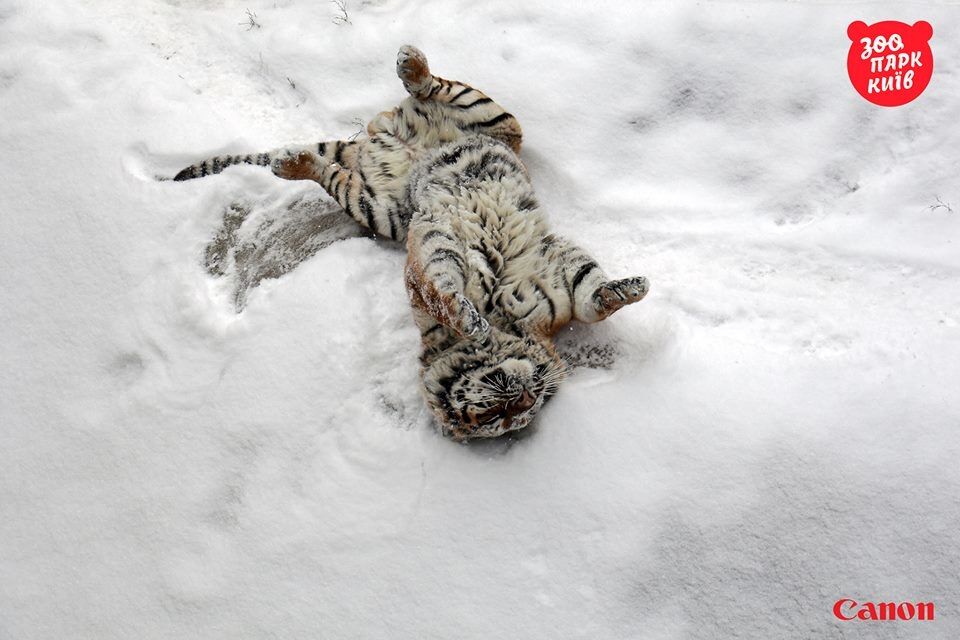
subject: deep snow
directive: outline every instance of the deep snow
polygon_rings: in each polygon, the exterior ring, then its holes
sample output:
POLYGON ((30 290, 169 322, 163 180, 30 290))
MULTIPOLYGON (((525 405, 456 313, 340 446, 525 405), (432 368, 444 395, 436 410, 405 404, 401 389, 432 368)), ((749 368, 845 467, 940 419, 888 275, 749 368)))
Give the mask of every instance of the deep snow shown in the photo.
POLYGON ((0 358, 0 638, 953 638, 960 634, 960 398, 960 239, 959 6, 946 4, 768 3, 348 2, 349 24, 336 24, 337 6, 321 1, 4 0, 0 2, 0 217, 0 358), (613 355, 574 373, 526 437, 461 447, 436 435, 417 391, 417 337, 401 282, 402 249, 359 236, 332 243, 290 236, 328 212, 318 188, 245 167, 190 184, 154 180, 204 155, 344 137, 404 95, 392 65, 399 44, 422 47, 437 74, 473 83, 515 112, 526 130, 523 157, 556 230, 591 248, 611 275, 647 274, 653 284, 649 298, 596 327, 574 327, 562 340, 613 355), (846 78, 847 24, 853 20, 931 21, 936 65, 931 85, 916 102, 893 110, 860 99, 846 78), (839 599, 935 601, 935 622, 839 623, 830 612, 839 599), (249 213, 227 244, 251 249, 226 256, 220 277, 203 266, 231 208, 249 213))

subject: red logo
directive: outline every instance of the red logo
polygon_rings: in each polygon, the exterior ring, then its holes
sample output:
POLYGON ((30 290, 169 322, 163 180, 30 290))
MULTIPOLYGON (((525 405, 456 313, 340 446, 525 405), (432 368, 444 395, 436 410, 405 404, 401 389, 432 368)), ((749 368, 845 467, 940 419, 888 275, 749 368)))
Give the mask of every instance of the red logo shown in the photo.
POLYGON ((932 36, 932 27, 927 21, 919 21, 912 25, 897 21, 882 21, 869 26, 861 21, 855 21, 848 26, 847 33, 852 42, 847 59, 848 74, 854 87, 862 97, 876 105, 891 107, 903 105, 917 98, 929 84, 933 70, 933 56, 928 42, 932 36))
POLYGON ((935 612, 934 602, 919 603, 901 602, 902 603, 888 602, 875 603, 871 602, 860 603, 848 598, 843 598, 834 602, 833 613, 836 618, 846 621, 858 620, 865 621, 898 621, 916 620, 927 621, 934 620, 935 612))

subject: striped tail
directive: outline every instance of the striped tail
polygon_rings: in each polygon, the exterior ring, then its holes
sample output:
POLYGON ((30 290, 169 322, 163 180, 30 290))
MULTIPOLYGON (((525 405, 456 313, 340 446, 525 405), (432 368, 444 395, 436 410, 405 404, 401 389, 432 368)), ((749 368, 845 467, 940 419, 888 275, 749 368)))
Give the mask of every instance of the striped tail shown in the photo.
POLYGON ((270 152, 241 155, 225 155, 213 157, 187 167, 177 173, 173 179, 175 181, 183 181, 221 173, 225 169, 230 166, 244 164, 268 167, 279 157, 288 153, 287 148, 270 152))

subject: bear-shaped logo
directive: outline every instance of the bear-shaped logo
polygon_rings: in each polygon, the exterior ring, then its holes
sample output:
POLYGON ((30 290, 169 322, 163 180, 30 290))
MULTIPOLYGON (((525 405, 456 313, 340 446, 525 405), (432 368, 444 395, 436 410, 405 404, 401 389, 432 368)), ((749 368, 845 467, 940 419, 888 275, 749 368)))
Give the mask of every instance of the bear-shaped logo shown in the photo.
POLYGON ((927 86, 931 78, 933 69, 933 57, 929 42, 933 32, 932 26, 926 21, 919 21, 911 25, 897 21, 885 21, 867 25, 861 21, 854 21, 847 27, 847 34, 852 41, 847 60, 848 74, 853 85, 859 94, 873 104, 890 107, 903 105, 917 98, 927 86))

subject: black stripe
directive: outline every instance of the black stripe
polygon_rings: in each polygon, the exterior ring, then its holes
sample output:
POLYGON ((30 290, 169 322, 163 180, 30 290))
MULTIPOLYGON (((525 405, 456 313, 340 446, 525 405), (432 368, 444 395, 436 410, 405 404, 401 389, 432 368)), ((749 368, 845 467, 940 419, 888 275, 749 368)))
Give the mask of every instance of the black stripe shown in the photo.
POLYGON ((575 294, 576 290, 586 276, 596 268, 599 268, 596 262, 591 261, 581 266, 581 267, 574 278, 572 283, 571 294, 575 294))
POLYGON ((479 104, 484 104, 493 102, 491 98, 486 97, 475 100, 474 102, 464 105, 456 105, 463 109, 469 109, 479 104))
POLYGON ((358 166, 355 171, 357 175, 358 175, 364 190, 369 195, 371 199, 375 199, 375 194, 372 188, 368 182, 366 176, 361 167, 358 166))
POLYGON ((359 202, 360 208, 366 219, 366 225, 371 231, 378 232, 375 224, 374 213, 369 201, 361 195, 359 198, 359 202))
POLYGON ((462 168, 459 174, 461 178, 472 179, 478 179, 482 168, 483 168, 480 161, 472 161, 462 168))
POLYGON ((262 166, 268 166, 271 161, 269 153, 260 153, 257 160, 257 165, 262 166))
POLYGON ((449 234, 437 229, 433 229, 424 234, 421 240, 421 244, 425 244, 431 239, 438 236, 442 237, 448 240, 452 241, 454 240, 449 234))
POLYGON ((318 155, 323 156, 325 155, 326 149, 326 143, 324 142, 319 142, 317 146, 317 151, 318 155))
POLYGON ((343 149, 345 145, 339 142, 334 143, 337 145, 333 160, 332 162, 336 164, 340 164, 342 159, 342 155, 343 149))
POLYGON ((536 290, 540 293, 543 298, 547 303, 549 307, 551 323, 555 322, 556 318, 556 311, 555 304, 542 287, 538 283, 534 282, 533 285, 536 290))
POLYGON ((448 398, 452 386, 459 376, 456 374, 450 376, 438 379, 437 384, 443 389, 444 393, 441 397, 444 399, 448 398))
POLYGON ((516 157, 512 152, 508 152, 504 147, 498 145, 485 151, 482 157, 482 161, 485 165, 490 164, 493 159, 504 164, 508 164, 511 168, 518 172, 523 172, 515 159, 516 157))
POLYGON ((515 321, 511 321, 511 322, 502 328, 503 331, 521 339, 526 337, 525 335, 525 331, 521 329, 515 321))
POLYGON ((465 146, 459 146, 452 151, 445 154, 439 159, 439 164, 452 164, 456 162, 468 148, 465 146))
POLYGON ((453 250, 446 248, 441 248, 432 252, 431 257, 426 263, 425 268, 436 262, 440 262, 449 260, 454 262, 462 274, 465 272, 465 266, 462 256, 453 250))
POLYGON ((424 331, 421 334, 422 337, 426 337, 426 336, 439 330, 443 328, 443 325, 439 324, 434 324, 431 328, 424 331))
POLYGON ((201 163, 200 167, 201 171, 201 177, 207 176, 209 172, 208 171, 208 160, 207 162, 206 160, 201 163))
POLYGON ((482 141, 476 140, 472 140, 460 144, 451 151, 441 156, 434 164, 434 166, 439 166, 443 164, 452 164, 458 161, 465 152, 479 149, 484 146, 482 141))
POLYGON ((390 225, 390 238, 395 240, 398 239, 398 235, 397 230, 396 223, 393 215, 388 214, 387 215, 390 225))
POLYGON ((454 96, 450 98, 449 102, 454 102, 460 97, 464 95, 469 92, 473 91, 475 90, 471 87, 468 86, 459 92, 454 96))
POLYGON ((500 122, 509 118, 513 118, 512 114, 505 112, 487 121, 481 123, 477 123, 473 126, 482 127, 490 127, 500 122))
POLYGON ((485 308, 485 312, 488 313, 492 310, 492 296, 494 284, 493 282, 488 282, 488 278, 481 278, 480 284, 484 291, 487 297, 485 308))
POLYGON ((500 179, 509 173, 504 165, 510 165, 514 172, 519 170, 515 163, 509 158, 500 153, 494 153, 486 150, 480 158, 471 162, 463 168, 461 172, 464 177, 478 179, 500 179))
POLYGON ((451 375, 440 379, 437 382, 445 392, 441 397, 444 401, 448 398, 453 384, 465 374, 469 372, 477 369, 485 364, 479 360, 474 360, 466 363, 460 363, 459 366, 453 365, 451 375))
POLYGON ((328 194, 335 198, 339 203, 340 199, 337 194, 338 185, 336 184, 337 180, 341 173, 341 169, 335 169, 327 174, 327 183, 323 186, 328 192, 328 194))
POLYGON ((466 373, 478 369, 486 364, 479 360, 475 360, 466 363, 462 363, 459 367, 453 367, 453 372, 455 377, 462 377, 466 373))
POLYGON ((525 210, 530 210, 536 208, 538 205, 536 199, 529 195, 527 195, 522 197, 518 204, 518 209, 522 211, 525 210))
POLYGON ((381 176, 391 179, 395 177, 393 173, 390 171, 389 164, 385 161, 381 161, 378 165, 378 169, 381 176))
POLYGON ((498 280, 503 268, 503 262, 502 257, 498 257, 485 242, 481 241, 481 251, 490 268, 491 271, 498 280))
POLYGON ((540 247, 540 255, 542 256, 546 254, 550 247, 554 245, 557 239, 555 235, 549 234, 541 240, 540 247))

